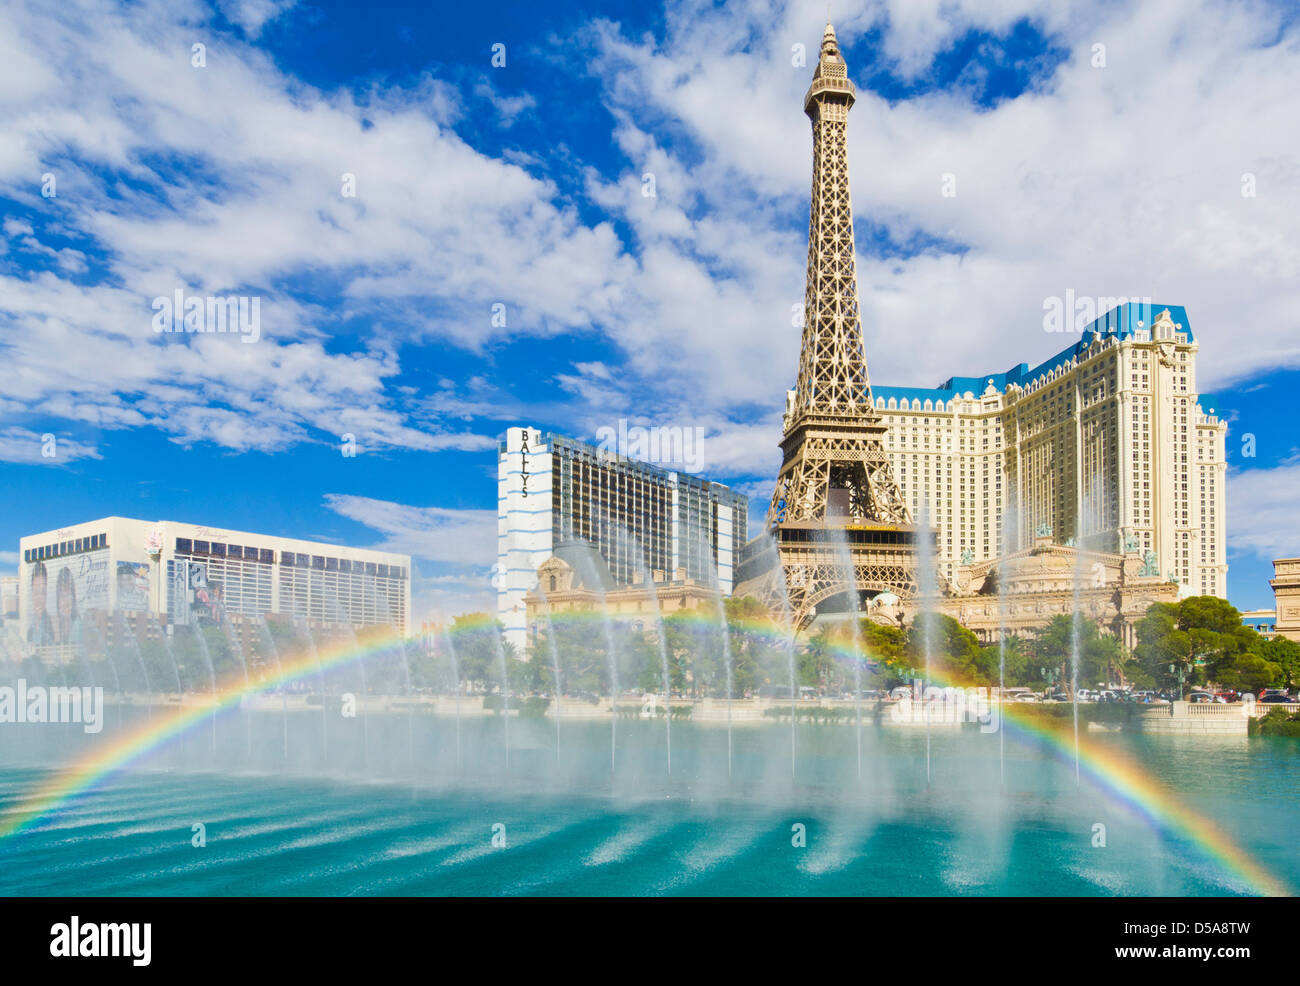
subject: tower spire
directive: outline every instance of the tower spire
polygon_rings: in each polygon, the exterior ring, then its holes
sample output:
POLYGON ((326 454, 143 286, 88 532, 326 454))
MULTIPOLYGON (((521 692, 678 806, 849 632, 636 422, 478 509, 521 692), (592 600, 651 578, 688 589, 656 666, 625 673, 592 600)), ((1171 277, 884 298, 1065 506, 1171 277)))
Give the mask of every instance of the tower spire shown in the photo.
POLYGON ((891 591, 908 598, 916 593, 916 535, 883 443, 887 428, 872 403, 860 315, 847 152, 847 119, 856 96, 833 26, 828 22, 804 107, 813 129, 813 166, 804 318, 797 384, 786 414, 782 462, 768 514, 769 531, 776 539, 780 577, 758 555, 742 564, 742 588, 770 601, 786 600, 796 626, 804 626, 822 600, 846 592, 891 591), (840 546, 851 556, 853 575, 845 571, 840 546))
POLYGON ((826 25, 819 60, 803 104, 813 130, 813 168, 803 337, 793 419, 808 414, 849 414, 870 407, 870 389, 860 322, 852 212, 847 154, 847 118, 857 96, 831 24, 826 25))
POLYGON ((838 48, 836 36, 834 28, 829 19, 824 32, 822 44, 822 53, 825 54, 830 49, 833 53, 838 54, 838 48))
POLYGON ((787 415, 783 443, 785 460, 774 496, 769 525, 783 519, 820 520, 835 516, 904 524, 909 516, 883 446, 885 428, 872 403, 860 315, 847 148, 847 120, 857 95, 832 26, 828 24, 804 107, 813 131, 813 166, 806 285, 800 360, 795 394, 787 415))

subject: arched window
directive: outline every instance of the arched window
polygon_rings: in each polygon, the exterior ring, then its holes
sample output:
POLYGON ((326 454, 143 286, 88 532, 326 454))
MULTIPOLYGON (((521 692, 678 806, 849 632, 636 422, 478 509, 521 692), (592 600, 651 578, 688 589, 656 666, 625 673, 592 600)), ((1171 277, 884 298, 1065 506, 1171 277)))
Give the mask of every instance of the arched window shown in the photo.
POLYGON ((550 591, 553 592, 557 590, 557 577, 553 574, 549 577, 550 591))

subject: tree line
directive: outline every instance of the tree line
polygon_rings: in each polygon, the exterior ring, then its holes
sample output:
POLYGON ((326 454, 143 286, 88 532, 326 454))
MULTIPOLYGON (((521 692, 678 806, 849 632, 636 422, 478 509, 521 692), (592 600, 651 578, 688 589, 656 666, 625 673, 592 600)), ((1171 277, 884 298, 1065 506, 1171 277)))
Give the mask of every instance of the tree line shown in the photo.
POLYGON ((299 691, 340 690, 399 695, 411 689, 448 693, 456 690, 594 696, 633 691, 663 692, 666 677, 674 696, 700 698, 787 693, 791 684, 823 694, 891 687, 926 678, 941 685, 993 686, 999 683, 1039 690, 1068 686, 1077 635, 1080 686, 1092 688, 1124 681, 1141 689, 1187 690, 1207 686, 1257 693, 1264 688, 1294 688, 1300 678, 1300 644, 1283 638, 1267 640, 1242 623, 1238 610, 1221 598, 1202 596, 1152 605, 1136 626, 1137 645, 1131 652, 1090 618, 1060 613, 1034 635, 1009 635, 1002 643, 982 644, 973 632, 943 614, 922 614, 909 626, 882 625, 866 619, 825 624, 811 636, 793 643, 753 597, 727 598, 720 612, 690 611, 664 616, 662 623, 604 620, 592 613, 558 613, 536 630, 521 654, 505 638, 496 618, 478 613, 460 615, 431 648, 416 640, 384 642, 385 629, 318 628, 271 616, 257 622, 251 643, 229 626, 178 627, 170 637, 119 632, 96 650, 101 656, 55 666, 29 656, 15 671, 37 680, 56 681, 80 674, 111 690, 198 693, 240 681, 240 677, 296 660, 305 669, 278 687, 299 691), (341 649, 366 653, 364 658, 312 674, 311 654, 341 649))

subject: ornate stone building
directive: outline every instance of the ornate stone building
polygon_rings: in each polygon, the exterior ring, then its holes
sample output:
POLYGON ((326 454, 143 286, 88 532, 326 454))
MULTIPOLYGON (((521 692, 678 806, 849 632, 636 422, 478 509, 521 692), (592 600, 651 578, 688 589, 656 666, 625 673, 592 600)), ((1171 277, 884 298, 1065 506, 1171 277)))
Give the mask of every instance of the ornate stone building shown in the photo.
POLYGON ((1030 637, 1057 615, 1079 612, 1119 638, 1128 649, 1136 644, 1135 626, 1153 602, 1177 603, 1180 588, 1135 554, 1115 554, 1053 543, 1050 536, 1037 536, 1031 546, 1001 558, 959 567, 953 584, 956 595, 942 600, 939 608, 988 643, 998 640, 1002 631, 1030 637))
POLYGON ((719 604, 719 592, 706 584, 688 577, 685 568, 679 568, 671 577, 661 569, 650 573, 652 585, 638 579, 631 585, 620 585, 614 580, 602 556, 591 546, 578 543, 557 545, 556 553, 538 567, 535 587, 524 595, 528 645, 551 618, 581 612, 608 616, 612 619, 638 625, 640 629, 654 629, 657 607, 661 617, 702 608, 714 612, 719 604))
POLYGON ((1274 559, 1275 577, 1269 582, 1274 591, 1276 620, 1274 626, 1274 634, 1300 641, 1300 558, 1274 559))

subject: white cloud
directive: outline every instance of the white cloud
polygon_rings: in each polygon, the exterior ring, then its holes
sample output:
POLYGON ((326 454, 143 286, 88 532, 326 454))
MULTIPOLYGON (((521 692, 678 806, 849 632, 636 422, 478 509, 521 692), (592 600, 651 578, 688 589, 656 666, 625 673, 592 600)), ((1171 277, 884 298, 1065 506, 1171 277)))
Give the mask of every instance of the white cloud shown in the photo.
MULTIPOLYGON (((1264 368, 1300 363, 1294 283, 1300 259, 1300 136, 1288 122, 1300 84, 1300 47, 1280 8, 1257 4, 1065 5, 900 2, 869 5, 839 24, 841 42, 851 42, 870 25, 885 26, 883 53, 901 75, 915 75, 935 53, 971 27, 999 33, 1027 14, 1070 56, 1039 86, 990 110, 974 105, 964 92, 942 92, 892 104, 862 89, 850 120, 850 155, 856 217, 886 225, 899 242, 919 233, 964 245, 962 255, 937 249, 904 259, 859 258, 864 324, 874 383, 934 386, 949 375, 981 373, 1048 358, 1070 340, 1042 331, 1042 300, 1072 289, 1081 295, 1131 295, 1186 306, 1201 345, 1200 384, 1208 390, 1264 368), (1091 44, 1107 44, 1107 67, 1091 68, 1091 44), (1242 198, 1242 174, 1258 177, 1259 197, 1242 198), (958 197, 941 197, 940 177, 956 175, 958 197)), ((636 314, 612 327, 642 381, 655 381, 685 404, 687 393, 717 408, 745 399, 776 406, 793 377, 798 340, 788 321, 789 304, 802 298, 804 240, 784 232, 782 209, 806 215, 812 143, 800 101, 812 69, 790 66, 790 44, 802 41, 812 59, 820 38, 820 12, 812 4, 727 6, 721 12, 686 3, 671 5, 665 38, 626 38, 611 24, 595 28, 607 101, 620 120, 619 144, 657 178, 657 197, 648 204, 637 196, 637 180, 593 181, 596 196, 632 224, 642 244, 637 278, 626 286, 636 314), (657 134, 685 132, 695 146, 665 151, 657 134)), ((850 75, 861 80, 861 55, 849 51, 850 75)))
MULTIPOLYGON (((389 388, 400 368, 394 344, 440 339, 475 350, 494 334, 588 330, 609 313, 622 249, 610 226, 585 227, 547 181, 471 149, 449 126, 458 116, 458 98, 445 82, 426 78, 413 89, 323 94, 282 75, 265 55, 233 38, 209 37, 206 68, 189 64, 194 21, 205 18, 202 6, 183 7, 172 20, 165 8, 82 6, 59 18, 35 4, 0 13, 0 51, 36 51, 45 67, 0 94, 0 114, 13 153, 0 152, 0 191, 105 249, 111 281, 90 287, 53 272, 0 278, 0 342, 20 372, 13 400, 109 427, 155 426, 184 443, 210 440, 234 449, 273 449, 352 431, 365 447, 486 448, 492 439, 444 426, 424 402, 389 388), (151 332, 151 300, 179 289, 191 294, 252 294, 262 299, 263 339, 254 346, 227 338, 158 336, 151 332), (340 287, 352 311, 317 311, 276 289, 284 278, 324 275, 340 287), (328 345, 337 317, 372 326, 379 349, 347 353, 328 345), (32 177, 50 167, 59 180, 60 197, 45 201, 32 177), (492 304, 504 304, 508 325, 492 327, 492 304), (342 175, 355 175, 357 197, 342 196, 342 175), (106 180, 104 168, 128 174, 130 184, 106 180), (391 316, 400 328, 387 330, 374 316, 391 316)), ((69 275, 86 271, 83 251, 56 251, 34 240, 31 246, 69 275)), ((226 9, 251 34, 272 14, 268 4, 226 9)), ((515 95, 502 111, 523 112, 531 97, 515 95)))
POLYGON ((370 547, 380 550, 404 553, 426 561, 480 567, 483 560, 496 557, 497 519, 495 510, 459 509, 413 506, 353 495, 327 494, 324 502, 330 509, 375 531, 382 536, 382 540, 370 547))
POLYGON ((218 0, 218 6, 229 20, 239 25, 250 38, 257 38, 265 25, 296 5, 297 0, 218 0))
POLYGON ((529 93, 523 93, 517 96, 503 96, 487 79, 482 79, 474 87, 475 94, 489 102, 497 114, 497 123, 504 128, 512 127, 521 114, 536 107, 538 101, 529 93))
POLYGON ((1228 476, 1227 505, 1230 540, 1234 552, 1252 554, 1265 561, 1283 557, 1300 557, 1300 527, 1297 523, 1297 494, 1300 489, 1300 464, 1289 464, 1274 468, 1231 471, 1228 476))
MULTIPOLYGON (((1 414, 40 408, 103 428, 155 426, 176 439, 269 450, 356 433, 363 448, 489 448, 492 439, 463 416, 528 418, 575 430, 622 417, 701 424, 719 440, 711 469, 756 476, 775 472, 777 416, 794 375, 799 339, 790 308, 802 300, 812 140, 800 106, 812 67, 790 65, 796 41, 814 58, 825 8, 810 2, 711 5, 669 2, 662 37, 629 37, 608 21, 590 27, 592 93, 614 116, 613 140, 630 163, 616 173, 583 172, 586 193, 612 220, 586 223, 556 184, 535 174, 527 147, 494 160, 457 136, 466 96, 431 77, 408 89, 321 92, 292 79, 239 38, 216 38, 204 70, 189 66, 189 44, 206 8, 76 6, 57 16, 37 4, 0 13, 1 189, 106 249, 113 286, 87 287, 55 272, 0 280, 0 340, 16 368, 1 414), (597 332, 625 354, 559 374, 562 395, 529 403, 478 385, 425 397, 393 388, 401 343, 451 343, 487 357, 496 339, 597 332), (180 287, 199 293, 257 293, 263 298, 264 342, 154 337, 147 328, 148 299, 180 287), (319 311, 277 288, 305 272, 334 280, 350 311, 319 311), (337 317, 371 322, 370 337, 349 354, 330 344, 337 317), (52 167, 60 178, 60 199, 42 201, 35 178, 52 167), (357 176, 357 198, 339 195, 344 172, 357 176), (506 326, 490 322, 496 302, 505 305, 506 326), (105 168, 132 179, 109 188, 105 168)), ((1065 294, 1142 296, 1186 306, 1201 345, 1200 385, 1209 390, 1261 369, 1300 363, 1294 283, 1300 268, 1300 139, 1291 119, 1300 73, 1296 30, 1269 4, 1046 5, 1019 0, 888 0, 851 10, 836 24, 846 45, 879 28, 881 64, 906 78, 921 78, 935 55, 972 28, 998 34, 1027 16, 1071 55, 1035 88, 990 110, 972 104, 964 88, 891 103, 861 89, 849 129, 855 210, 903 242, 919 234, 964 245, 899 259, 859 258, 865 332, 874 383, 924 385, 1049 357, 1069 339, 1041 331, 1043 298, 1065 294), (1090 67, 1091 45, 1107 44, 1107 67, 1090 67), (957 176, 957 198, 939 195, 941 174, 957 176), (1241 197, 1242 174, 1256 176, 1258 198, 1241 197)), ((252 37, 277 10, 258 3, 222 9, 252 37)), ((529 93, 502 97, 484 81, 505 123, 540 108, 529 93)), ((85 264, 83 248, 55 261, 68 276, 85 264)), ((851 76, 863 81, 862 53, 849 50, 851 76)))
POLYGON ((496 591, 491 582, 492 571, 483 561, 497 556, 497 518, 494 510, 457 509, 413 506, 352 495, 328 494, 324 501, 330 509, 375 531, 381 537, 371 548, 411 555, 414 560, 412 576, 412 621, 447 622, 456 615, 469 612, 496 612, 496 591))
POLYGON ((0 462, 62 466, 81 459, 99 459, 103 457, 96 448, 56 432, 36 432, 19 427, 0 428, 0 462))

